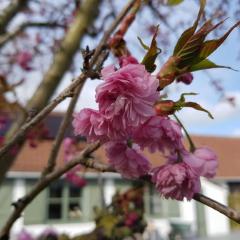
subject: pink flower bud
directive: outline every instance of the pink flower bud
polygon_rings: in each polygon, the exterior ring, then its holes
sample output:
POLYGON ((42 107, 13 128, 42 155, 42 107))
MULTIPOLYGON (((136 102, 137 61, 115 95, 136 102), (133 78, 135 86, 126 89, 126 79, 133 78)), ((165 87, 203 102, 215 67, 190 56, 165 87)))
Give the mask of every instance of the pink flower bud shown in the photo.
POLYGON ((187 73, 181 74, 181 75, 177 77, 176 81, 178 82, 182 82, 188 85, 192 83, 193 79, 193 75, 189 72, 187 73))

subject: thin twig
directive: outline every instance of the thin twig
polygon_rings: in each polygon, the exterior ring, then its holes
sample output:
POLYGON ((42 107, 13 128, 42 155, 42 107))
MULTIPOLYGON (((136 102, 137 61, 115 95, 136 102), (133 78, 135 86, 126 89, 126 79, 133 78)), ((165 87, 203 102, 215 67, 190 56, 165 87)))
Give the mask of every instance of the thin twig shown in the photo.
POLYGON ((70 102, 66 113, 61 123, 60 127, 58 131, 54 142, 53 143, 51 152, 48 160, 48 164, 46 168, 44 169, 42 173, 42 177, 46 176, 48 174, 54 170, 56 163, 57 156, 62 142, 63 140, 66 129, 68 126, 72 117, 73 112, 80 93, 83 86, 83 84, 79 85, 70 102))
MULTIPOLYGON (((217 201, 210 198, 200 193, 196 193, 193 198, 194 200, 199 202, 215 210, 229 218, 236 222, 240 224, 240 212, 237 211, 229 207, 222 204, 217 201)), ((111 170, 110 166, 105 164, 106 165, 101 164, 99 167, 98 164, 90 166, 89 162, 87 161, 80 163, 85 166, 94 168, 96 170, 106 172, 115 172, 115 170, 111 170)), ((152 184, 151 179, 150 181, 151 177, 148 175, 145 176, 140 178, 140 179, 144 181, 152 184)))
POLYGON ((231 219, 237 223, 240 224, 240 212, 237 211, 214 200, 200 193, 196 193, 193 198, 195 200, 217 211, 221 213, 227 217, 231 219))
POLYGON ((109 168, 105 168, 105 164, 103 167, 103 165, 99 163, 95 163, 91 161, 87 163, 88 159, 93 152, 97 149, 99 148, 100 144, 99 142, 92 144, 87 147, 76 157, 71 161, 67 163, 62 167, 47 175, 39 181, 37 183, 30 192, 26 194, 23 198, 20 199, 14 204, 15 208, 2 229, 0 233, 0 240, 7 239, 8 239, 9 233, 10 230, 14 222, 20 217, 22 212, 31 201, 44 189, 52 182, 60 177, 68 171, 74 167, 79 164, 84 164, 86 166, 97 169, 101 169, 101 171, 103 171, 112 170, 109 168))
MULTIPOLYGON (((48 164, 42 173, 42 177, 46 176, 48 174, 54 170, 56 163, 57 156, 62 142, 64 137, 65 131, 69 124, 72 117, 73 112, 80 94, 82 89, 85 83, 81 83, 83 84, 79 85, 70 102, 66 113, 65 114, 58 131, 54 142, 53 143, 51 152, 48 160, 48 164)), ((102 66, 108 55, 108 51, 105 51, 100 55, 94 71, 99 71, 102 66)))
POLYGON ((175 118, 182 128, 186 136, 190 146, 190 152, 194 152, 196 148, 194 143, 192 139, 187 130, 181 121, 176 115, 177 114, 173 114, 175 118))
POLYGON ((14 31, 3 34, 5 35, 0 36, 0 48, 4 46, 9 40, 11 40, 27 28, 32 27, 38 27, 49 28, 53 28, 58 27, 63 28, 66 26, 55 22, 26 22, 17 27, 14 31))

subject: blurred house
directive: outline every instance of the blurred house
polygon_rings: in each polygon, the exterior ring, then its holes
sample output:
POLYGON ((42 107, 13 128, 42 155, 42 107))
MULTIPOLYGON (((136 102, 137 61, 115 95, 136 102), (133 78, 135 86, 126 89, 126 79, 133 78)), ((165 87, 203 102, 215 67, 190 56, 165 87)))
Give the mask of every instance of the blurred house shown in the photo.
MULTIPOLYGON (((13 233, 17 233, 24 227, 32 233, 37 234, 41 232, 48 225, 60 232, 64 232, 73 235, 88 231, 94 228, 93 217, 94 219, 93 206, 102 207, 104 203, 109 204, 113 195, 118 190, 122 191, 132 186, 132 183, 121 178, 120 174, 110 173, 101 174, 90 170, 83 173, 87 181, 87 185, 82 188, 78 188, 66 181, 62 178, 54 182, 46 189, 27 207, 22 216, 15 224, 13 229, 13 233)), ((194 201, 186 202, 188 201, 181 202, 170 200, 165 200, 159 196, 152 186, 146 184, 144 197, 145 201, 146 216, 149 223, 149 231, 157 230, 161 236, 166 237, 170 231, 174 232, 183 231, 195 233, 199 236, 212 236, 229 233, 231 229, 235 227, 226 217, 217 212, 194 201)), ((36 148, 31 148, 27 142, 18 155, 15 163, 9 172, 7 178, 4 183, 0 188, 0 227, 4 224, 11 211, 11 203, 22 197, 25 193, 31 189, 40 177, 40 173, 46 164, 53 140, 61 120, 61 115, 56 114, 48 118, 46 123, 50 131, 51 138, 41 141, 36 148)), ((236 208, 240 209, 240 138, 234 138, 193 136, 193 139, 197 146, 208 146, 215 150, 219 157, 219 169, 216 177, 212 182, 202 178, 202 192, 206 195, 215 199, 224 204, 229 204, 236 208)), ((146 153, 154 166, 162 164, 164 160, 160 153, 154 154, 146 153)), ((103 162, 107 162, 103 149, 100 148, 94 155, 97 160, 103 162)), ((64 165, 62 147, 57 160, 57 167, 64 165)), ((71 133, 71 129, 67 129, 67 135, 71 133)))

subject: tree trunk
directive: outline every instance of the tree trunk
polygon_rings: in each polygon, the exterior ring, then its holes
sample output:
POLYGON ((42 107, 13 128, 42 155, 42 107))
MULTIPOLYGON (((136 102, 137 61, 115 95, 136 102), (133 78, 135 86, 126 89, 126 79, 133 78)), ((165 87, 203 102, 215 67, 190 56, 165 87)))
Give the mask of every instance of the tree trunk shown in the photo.
POLYGON ((29 0, 12 0, 12 2, 4 9, 0 15, 0 34, 6 33, 5 32, 7 27, 9 23, 12 19, 21 9, 25 7, 28 1, 29 0))
MULTIPOLYGON (((86 33, 87 29, 93 22, 96 18, 98 14, 101 0, 85 0, 82 4, 76 17, 65 36, 58 51, 55 55, 52 63, 49 69, 46 73, 43 79, 27 105, 27 110, 35 109, 38 111, 42 109, 46 105, 53 94, 56 88, 59 84, 62 78, 65 73, 69 68, 72 63, 73 58, 78 49, 83 38, 86 33)), ((0 159, 0 183, 1 183, 6 173, 14 162, 14 157, 6 156, 0 159)), ((6 140, 11 138, 15 133, 21 126, 26 119, 27 115, 21 114, 18 118, 12 125, 6 136, 6 140)), ((18 147, 21 146, 24 140, 24 138, 21 144, 20 142, 18 147)))

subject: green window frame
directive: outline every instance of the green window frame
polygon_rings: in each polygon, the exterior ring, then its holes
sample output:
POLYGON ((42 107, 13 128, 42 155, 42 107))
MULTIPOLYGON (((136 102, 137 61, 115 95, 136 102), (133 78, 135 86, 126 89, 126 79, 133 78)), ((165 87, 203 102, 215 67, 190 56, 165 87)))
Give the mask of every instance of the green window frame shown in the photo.
POLYGON ((160 194, 156 191, 155 187, 151 185, 147 185, 145 189, 145 207, 147 216, 157 218, 175 218, 180 217, 180 209, 179 202, 175 200, 167 199, 164 198, 160 196, 160 194))
POLYGON ((82 188, 78 187, 62 179, 52 183, 49 187, 47 192, 46 213, 46 222, 63 223, 80 222, 93 221, 94 216, 93 207, 95 206, 100 207, 101 202, 100 199, 100 190, 98 186, 96 180, 88 180, 86 186, 82 188))

